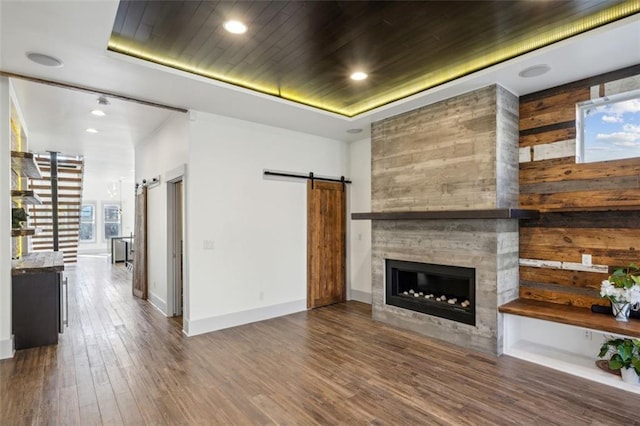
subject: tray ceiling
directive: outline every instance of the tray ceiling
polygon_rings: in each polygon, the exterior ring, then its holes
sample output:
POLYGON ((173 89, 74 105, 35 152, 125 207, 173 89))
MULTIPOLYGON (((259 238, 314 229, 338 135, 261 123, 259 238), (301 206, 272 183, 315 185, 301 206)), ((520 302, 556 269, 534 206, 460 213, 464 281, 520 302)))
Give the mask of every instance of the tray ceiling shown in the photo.
POLYGON ((241 1, 135 1, 120 1, 109 44, 109 50, 351 117, 561 40, 639 12, 640 1, 481 1, 427 2, 241 1), (233 35, 224 30, 222 24, 229 19, 241 20, 249 27, 245 34, 233 35), (357 82, 348 77, 357 69, 367 72, 370 78, 357 82))

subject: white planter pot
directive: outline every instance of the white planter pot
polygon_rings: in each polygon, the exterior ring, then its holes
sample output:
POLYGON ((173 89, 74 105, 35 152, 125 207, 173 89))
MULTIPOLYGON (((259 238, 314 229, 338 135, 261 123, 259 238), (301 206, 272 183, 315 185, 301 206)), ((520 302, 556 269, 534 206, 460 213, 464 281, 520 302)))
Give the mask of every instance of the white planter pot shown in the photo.
POLYGON ((634 368, 633 367, 631 368, 623 368, 621 369, 622 379, 624 382, 637 385, 640 384, 640 379, 634 368))

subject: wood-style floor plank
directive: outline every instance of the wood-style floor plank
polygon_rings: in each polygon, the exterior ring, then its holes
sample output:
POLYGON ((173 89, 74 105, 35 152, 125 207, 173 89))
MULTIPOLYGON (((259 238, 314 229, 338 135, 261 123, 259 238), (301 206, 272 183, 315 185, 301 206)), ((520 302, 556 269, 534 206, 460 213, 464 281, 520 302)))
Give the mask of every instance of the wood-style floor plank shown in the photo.
POLYGON ((131 297, 131 274, 123 266, 112 266, 106 257, 80 257, 77 267, 69 269, 69 328, 62 334, 58 345, 18 351, 13 359, 0 361, 0 425, 52 424, 69 425, 122 424, 126 425, 227 424, 250 425, 350 424, 507 425, 597 424, 602 425, 639 424, 639 396, 505 356, 498 358, 481 354, 372 321, 369 306, 354 301, 198 336, 185 338, 179 321, 165 318, 150 304, 131 297))

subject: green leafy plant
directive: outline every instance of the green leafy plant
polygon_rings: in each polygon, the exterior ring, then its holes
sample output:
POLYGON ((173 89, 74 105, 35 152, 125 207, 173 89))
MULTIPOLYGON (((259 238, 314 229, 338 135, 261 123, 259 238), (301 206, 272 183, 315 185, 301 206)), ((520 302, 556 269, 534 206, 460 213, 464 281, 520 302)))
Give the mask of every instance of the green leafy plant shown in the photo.
POLYGON ((613 370, 618 370, 624 368, 634 368, 636 373, 640 374, 640 339, 622 338, 613 338, 604 342, 600 350, 599 357, 602 358, 610 354, 609 361, 609 368, 613 370))
POLYGON ((640 269, 637 264, 631 263, 628 267, 615 269, 611 276, 610 275, 609 280, 616 288, 624 288, 629 289, 636 285, 640 285, 640 269))
POLYGON ((600 293, 602 297, 607 298, 612 302, 626 302, 636 306, 640 304, 640 269, 637 264, 631 263, 628 267, 615 269, 607 280, 602 281, 600 293))

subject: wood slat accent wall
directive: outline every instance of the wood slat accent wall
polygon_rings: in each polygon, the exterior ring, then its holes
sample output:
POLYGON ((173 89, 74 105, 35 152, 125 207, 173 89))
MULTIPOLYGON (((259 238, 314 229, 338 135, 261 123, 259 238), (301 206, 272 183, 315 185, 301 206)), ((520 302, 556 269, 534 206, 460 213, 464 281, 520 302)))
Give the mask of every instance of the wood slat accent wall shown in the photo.
POLYGON ((520 297, 580 307, 589 307, 593 304, 608 304, 599 295, 600 284, 612 268, 640 261, 640 162, 639 158, 583 164, 575 164, 576 132, 576 103, 640 88, 640 64, 614 72, 601 75, 525 96, 520 99, 520 194, 519 199, 521 208, 541 210, 540 219, 521 222, 520 230, 520 297), (593 268, 582 265, 582 254, 592 254, 593 268))

